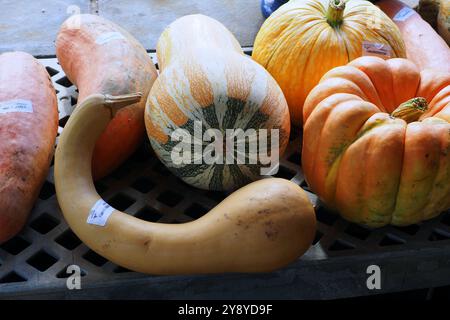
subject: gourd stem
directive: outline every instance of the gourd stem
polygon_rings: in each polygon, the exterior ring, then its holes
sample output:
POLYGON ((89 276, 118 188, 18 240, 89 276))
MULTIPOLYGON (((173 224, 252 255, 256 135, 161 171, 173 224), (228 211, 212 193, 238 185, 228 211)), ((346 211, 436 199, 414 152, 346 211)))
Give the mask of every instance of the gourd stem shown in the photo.
POLYGON ((396 109, 391 113, 391 116, 402 119, 408 123, 416 121, 426 112, 428 108, 428 104, 425 98, 421 97, 417 97, 409 100, 403 103, 396 109))
POLYGON ((142 97, 142 93, 138 92, 137 93, 127 94, 114 96, 106 94, 105 97, 105 104, 114 108, 119 109, 130 105, 136 103, 140 101, 142 97))
POLYGON ((343 22, 343 17, 345 6, 345 0, 330 0, 328 10, 326 14, 327 22, 334 28, 336 28, 340 26, 343 22))

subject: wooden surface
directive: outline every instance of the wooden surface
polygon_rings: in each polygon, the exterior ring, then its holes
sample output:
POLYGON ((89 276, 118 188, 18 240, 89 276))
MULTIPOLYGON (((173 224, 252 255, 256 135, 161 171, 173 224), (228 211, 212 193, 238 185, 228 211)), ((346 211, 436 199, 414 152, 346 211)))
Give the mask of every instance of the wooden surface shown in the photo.
POLYGON ((252 45, 257 32, 263 21, 259 5, 259 0, 137 0, 130 1, 110 0, 91 1, 87 0, 42 0, 38 1, 20 0, 0 0, 0 53, 7 51, 20 50, 28 52, 36 56, 55 55, 54 41, 60 25, 73 12, 78 10, 82 13, 95 12, 119 24, 130 32, 148 49, 154 49, 158 38, 165 27, 177 18, 188 14, 201 13, 212 17, 223 23, 237 38, 243 47, 252 45))

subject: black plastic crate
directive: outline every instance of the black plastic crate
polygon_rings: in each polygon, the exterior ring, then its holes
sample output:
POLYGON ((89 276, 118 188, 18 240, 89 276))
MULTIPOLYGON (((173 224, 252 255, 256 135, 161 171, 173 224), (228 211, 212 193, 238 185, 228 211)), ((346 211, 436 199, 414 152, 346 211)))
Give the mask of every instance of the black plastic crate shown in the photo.
MULTIPOLYGON (((301 138, 299 132, 294 132, 289 146, 281 161, 278 176, 290 179, 305 190, 315 205, 318 221, 318 228, 314 244, 302 258, 281 270, 265 274, 237 274, 178 276, 152 276, 136 273, 120 267, 101 257, 87 247, 71 232, 60 211, 55 194, 52 168, 27 225, 20 234, 0 247, 0 298, 185 298, 265 298, 269 299, 294 298, 340 298, 443 286, 450 285, 450 211, 422 224, 399 228, 391 226, 373 230, 350 223, 331 213, 321 206, 316 197, 307 187, 300 165, 301 138), (81 284, 83 290, 68 290, 66 284, 66 267, 73 264, 80 266, 82 273, 81 284), (368 265, 377 264, 381 269, 381 290, 369 290, 366 285, 368 265)), ((154 156, 147 142, 136 153, 133 157, 114 173, 96 184, 97 189, 105 200, 128 213, 148 221, 170 223, 180 223, 190 221, 205 213, 225 197, 224 193, 203 191, 190 187, 171 174, 154 156)), ((60 133, 77 100, 77 90, 66 78, 55 58, 40 60, 47 68, 57 91, 59 105, 60 133)), ((150 54, 156 64, 155 53, 150 54)))

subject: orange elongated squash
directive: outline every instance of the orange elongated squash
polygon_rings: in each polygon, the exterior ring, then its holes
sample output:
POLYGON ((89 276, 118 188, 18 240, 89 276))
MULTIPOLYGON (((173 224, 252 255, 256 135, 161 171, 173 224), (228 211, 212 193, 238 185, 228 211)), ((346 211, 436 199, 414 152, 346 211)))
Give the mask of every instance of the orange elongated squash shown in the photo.
POLYGON ((450 48, 441 37, 426 21, 422 19, 420 15, 403 2, 396 0, 383 0, 376 3, 395 23, 398 27, 403 37, 405 43, 407 58, 412 61, 418 66, 420 70, 428 69, 432 68, 439 71, 450 72, 450 48))
MULTIPOLYGON (((84 14, 72 16, 63 23, 57 37, 56 44, 56 52, 59 62, 70 81, 78 87, 79 93, 78 103, 82 102, 88 95, 95 93, 113 94, 117 95, 138 91, 146 97, 157 76, 157 71, 147 52, 137 40, 126 31, 114 23, 96 15, 84 14)), ((103 177, 119 166, 126 159, 131 155, 142 141, 145 130, 143 117, 145 100, 123 109, 118 113, 105 130, 97 142, 93 157, 93 172, 94 180, 103 177)))
POLYGON ((43 66, 29 54, 22 52, 9 52, 0 55, 0 243, 4 242, 19 232, 24 225, 45 180, 53 154, 58 125, 58 114, 56 93, 48 74, 43 66))

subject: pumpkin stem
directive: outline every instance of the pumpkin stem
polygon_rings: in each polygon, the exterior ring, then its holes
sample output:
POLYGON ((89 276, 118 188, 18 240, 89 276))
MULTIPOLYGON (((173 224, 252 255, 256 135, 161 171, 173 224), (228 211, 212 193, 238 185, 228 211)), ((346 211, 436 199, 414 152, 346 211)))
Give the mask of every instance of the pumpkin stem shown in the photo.
POLYGON ((345 7, 345 0, 330 0, 328 10, 326 15, 327 21, 333 28, 339 27, 343 22, 343 15, 345 7))
POLYGON ((408 123, 416 121, 420 118, 420 116, 426 112, 428 108, 428 104, 425 98, 421 97, 417 97, 409 100, 403 103, 396 109, 391 113, 391 116, 402 119, 408 123))

